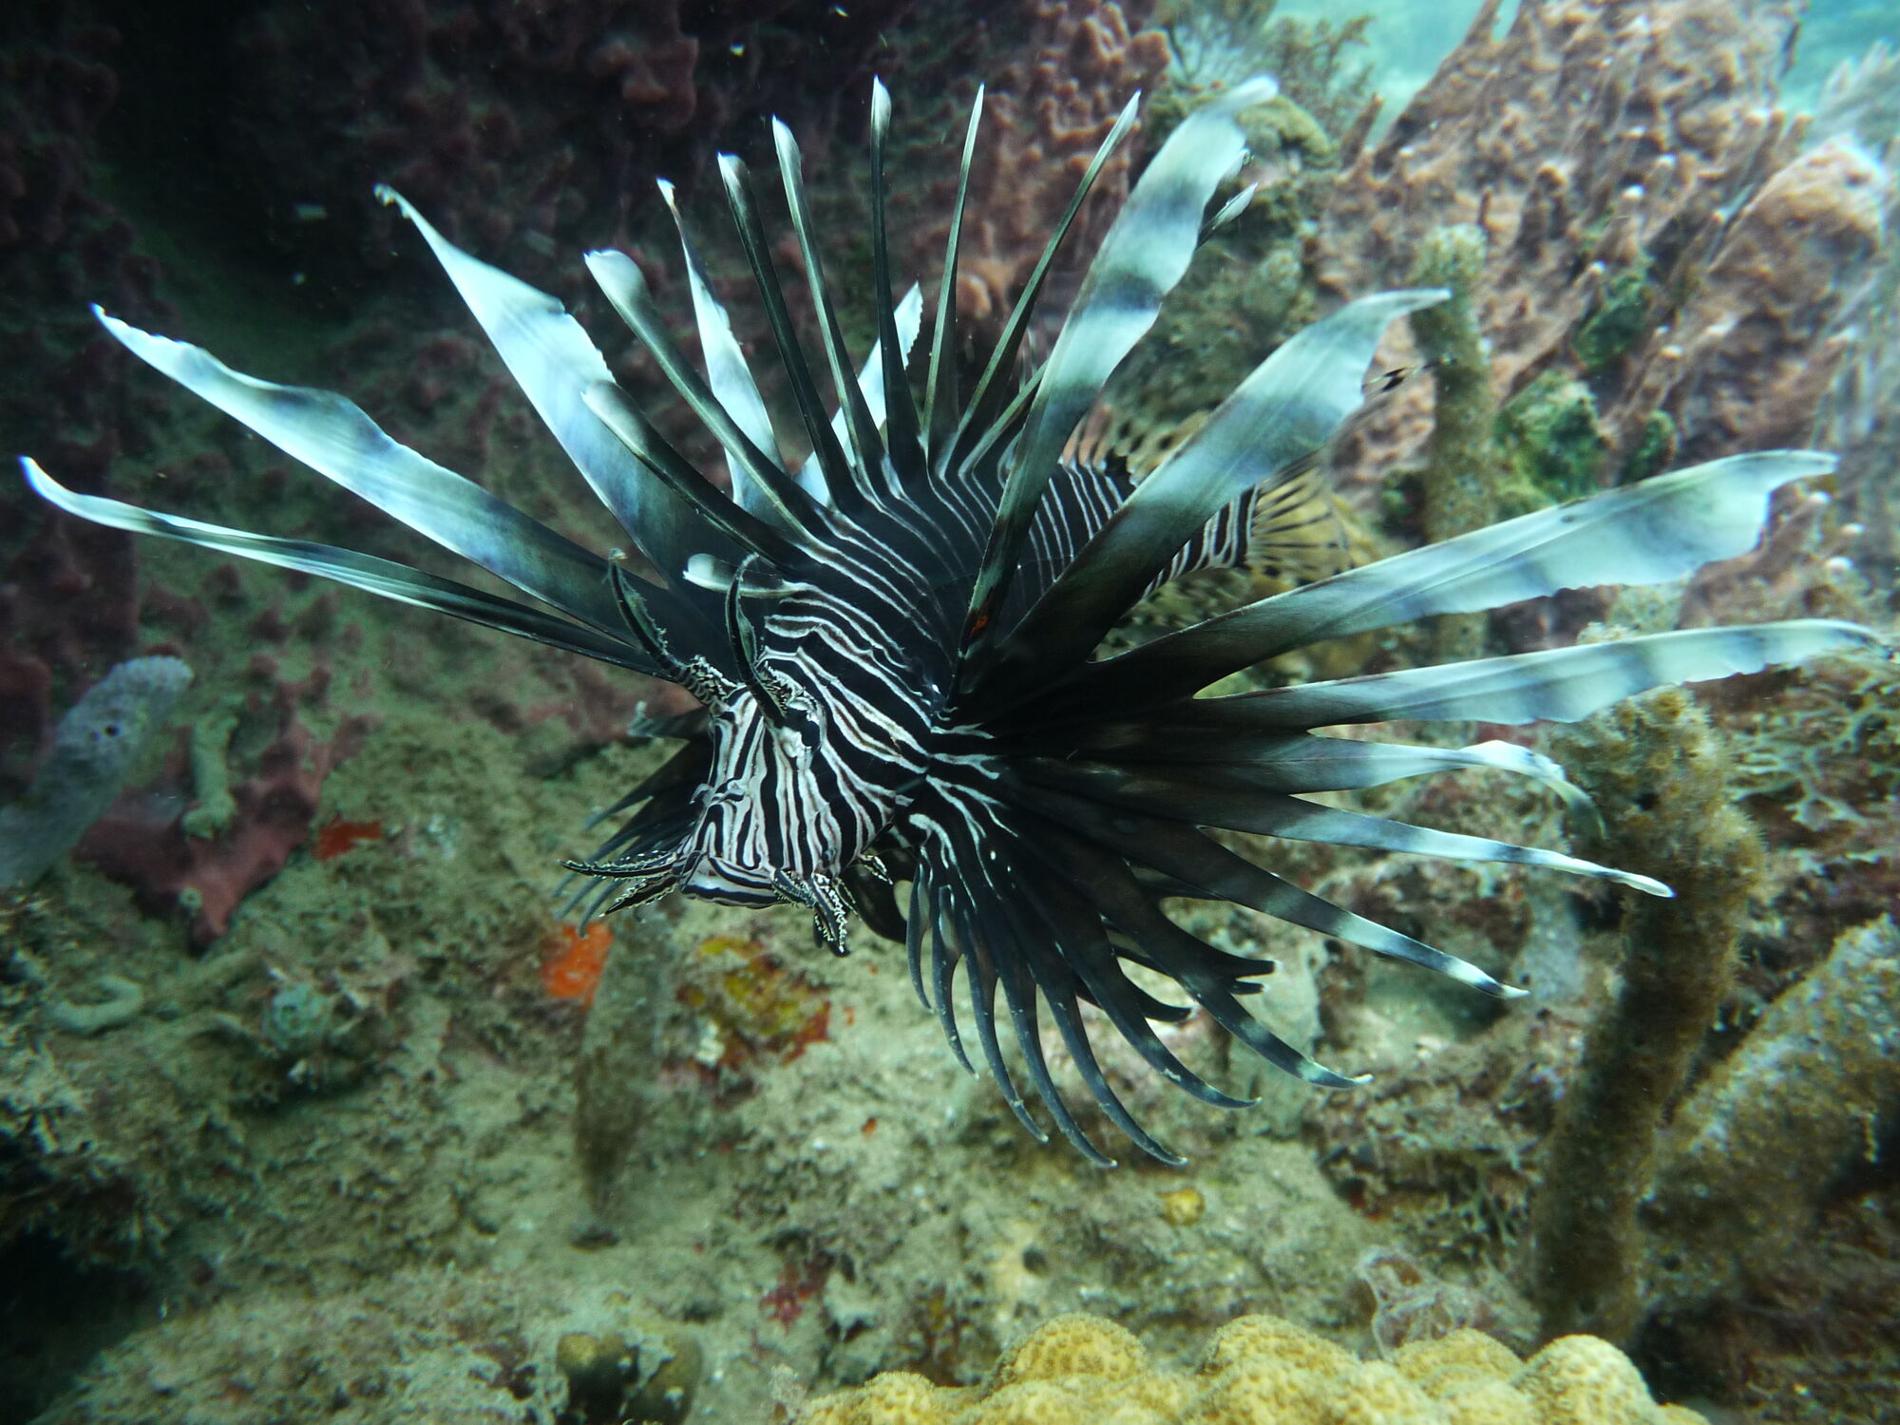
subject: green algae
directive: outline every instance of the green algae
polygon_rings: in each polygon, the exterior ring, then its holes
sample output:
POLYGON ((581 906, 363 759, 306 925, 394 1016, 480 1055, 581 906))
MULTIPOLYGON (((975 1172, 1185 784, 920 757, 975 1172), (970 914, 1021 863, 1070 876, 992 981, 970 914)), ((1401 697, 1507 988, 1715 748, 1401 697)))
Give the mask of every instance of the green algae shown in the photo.
POLYGON ((1547 370, 1503 406, 1497 415, 1495 435, 1508 471, 1506 487, 1501 491, 1496 517, 1508 517, 1550 504, 1588 495, 1597 491, 1609 448, 1591 391, 1581 380, 1560 372, 1547 370))
POLYGON ((1658 410, 1646 417, 1617 475, 1616 484, 1629 484, 1647 478, 1668 468, 1674 461, 1678 445, 1678 432, 1675 421, 1665 412, 1658 410))
POLYGON ((1653 326, 1654 284, 1650 281, 1646 261, 1619 270, 1609 277, 1596 304, 1572 335, 1571 346, 1584 371, 1595 374, 1609 370, 1629 352, 1653 326))

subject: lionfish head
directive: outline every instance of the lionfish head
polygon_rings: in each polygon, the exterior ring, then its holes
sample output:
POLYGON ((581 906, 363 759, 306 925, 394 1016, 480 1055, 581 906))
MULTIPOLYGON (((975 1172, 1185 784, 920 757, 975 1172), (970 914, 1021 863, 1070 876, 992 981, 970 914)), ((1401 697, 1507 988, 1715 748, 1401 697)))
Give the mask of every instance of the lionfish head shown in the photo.
POLYGON ((1573 804, 1584 800, 1549 759, 1506 742, 1458 748, 1323 735, 1324 728, 1402 720, 1569 721, 1659 683, 1715 678, 1873 641, 1866 630, 1825 620, 1710 628, 1216 696, 1205 691, 1231 674, 1291 650, 1435 615, 1475 612, 1577 586, 1668 581, 1753 545, 1776 487, 1833 465, 1812 451, 1745 454, 1646 480, 1324 578, 1106 655, 1102 639, 1145 596, 1188 571, 1234 561, 1241 531, 1266 531, 1364 393, 1365 372, 1388 322, 1444 298, 1442 291, 1389 291, 1351 301, 1283 343, 1139 483, 1118 463, 1077 456, 1071 440, 1207 234, 1243 210, 1250 192, 1205 212, 1244 154, 1237 114, 1275 92, 1261 79, 1222 93, 1183 121, 1154 155, 1102 243, 1045 360, 1027 370, 1022 347, 1047 274, 1084 195, 1135 119, 1132 100, 1101 147, 981 369, 960 370, 955 348, 958 242, 983 101, 972 109, 928 346, 913 360, 923 301, 895 296, 884 221, 888 95, 874 85, 870 144, 872 352, 858 364, 844 346, 791 132, 774 123, 775 155, 817 320, 815 363, 794 327, 746 169, 725 156, 720 175, 808 456, 793 463, 676 208, 699 356, 681 350, 624 253, 590 253, 591 274, 723 454, 730 494, 661 437, 559 302, 455 247, 396 195, 549 429, 646 563, 642 572, 579 545, 390 437, 345 397, 240 376, 200 349, 100 319, 134 353, 329 479, 523 591, 527 603, 350 550, 232 529, 70 491, 23 459, 32 488, 71 515, 315 574, 684 686, 701 710, 643 729, 680 745, 607 813, 619 826, 583 861, 592 912, 677 892, 745 906, 785 900, 810 909, 817 938, 842 953, 852 912, 905 944, 912 981, 966 1067, 965 1022, 1014 1114, 1040 1139, 1019 1074, 1062 1134, 1096 1162, 1109 1161, 1071 1111, 1046 1062, 1041 1031, 1052 1025, 1101 1112, 1146 1153, 1180 1162, 1127 1112, 1097 1060, 1084 1010, 1088 1005, 1154 1070, 1211 1105, 1243 1105, 1180 1062, 1153 1026, 1200 1010, 1269 1062, 1318 1085, 1353 1084, 1276 1036, 1243 1006, 1273 965, 1206 944, 1170 913, 1180 899, 1239 905, 1502 996, 1514 993, 1480 968, 1305 890, 1264 864, 1272 837, 1545 867, 1667 895, 1657 882, 1564 854, 1408 825, 1306 797, 1481 766, 1533 778, 1573 804), (1179 988, 1164 1001, 1127 972, 1156 970, 1179 988), (1013 1068, 997 1029, 999 993, 1018 1056, 1013 1068), (1221 830, 1270 838, 1242 853, 1221 830))

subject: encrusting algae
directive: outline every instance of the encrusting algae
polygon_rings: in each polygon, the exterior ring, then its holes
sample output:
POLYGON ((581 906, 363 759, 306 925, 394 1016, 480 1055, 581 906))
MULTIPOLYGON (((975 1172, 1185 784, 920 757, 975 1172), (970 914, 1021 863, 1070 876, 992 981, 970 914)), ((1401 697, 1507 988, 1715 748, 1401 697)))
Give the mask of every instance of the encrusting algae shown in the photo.
POLYGON ((1683 1407, 1656 1404, 1631 1360, 1609 1343, 1588 1335, 1558 1338, 1524 1361, 1491 1337, 1469 1329, 1400 1348, 1390 1362, 1363 1362, 1342 1347, 1275 1316, 1238 1317, 1218 1330, 1193 1371, 1157 1369, 1134 1334, 1103 1318, 1074 1313, 1052 1319, 1004 1354, 985 1385, 945 1388, 908 1372, 884 1372, 862 1386, 816 1400, 795 1417, 800 1425, 1100 1425, 1533 1425, 1696 1425, 1704 1417, 1683 1407))

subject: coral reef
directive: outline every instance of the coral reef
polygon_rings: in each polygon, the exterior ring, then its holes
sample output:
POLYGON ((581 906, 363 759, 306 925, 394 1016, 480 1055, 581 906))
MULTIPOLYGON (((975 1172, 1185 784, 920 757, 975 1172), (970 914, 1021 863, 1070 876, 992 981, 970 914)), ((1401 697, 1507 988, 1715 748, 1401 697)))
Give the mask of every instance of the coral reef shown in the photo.
MULTIPOLYGON (((121 34, 89 16, 83 7, 28 7, 10 15, 0 38, 0 276, 10 297, 0 315, 0 419, 16 441, 45 442, 88 481, 96 481, 138 421, 102 378, 111 365, 84 307, 92 300, 153 317, 169 310, 155 294, 160 267, 140 246, 128 215, 111 199, 93 158, 98 138, 121 95, 121 34)), ((7 555, 19 549, 9 538, 7 555)))
MULTIPOLYGON (((1379 102, 1372 85, 1372 67, 1364 57, 1365 38, 1372 17, 1363 15, 1336 25, 1327 19, 1314 22, 1276 15, 1276 0, 1210 0, 1209 4, 1172 0, 1157 7, 1156 21, 1167 36, 1172 54, 1167 75, 1168 87, 1202 96, 1260 74, 1273 75, 1285 97, 1311 116, 1323 130, 1334 135, 1363 134, 1375 118, 1379 102)), ((1164 93, 1159 106, 1165 114, 1170 102, 1164 93)))
MULTIPOLYGON (((0 1248, 12 1248, 29 1235, 42 1234, 60 1243, 70 1260, 83 1263, 136 1261, 162 1243, 171 1226, 150 1212, 151 1191, 136 1162, 100 1140, 85 1090, 46 1047, 29 1042, 16 1024, 0 1025, 0 1191, 9 1205, 0 1222, 0 1248)), ((17 961, 7 968, 10 981, 24 969, 17 961)))
POLYGON ((564 1425, 609 1425, 630 1420, 645 1425, 681 1425, 689 1415, 702 1369, 701 1353, 692 1338, 665 1323, 628 1313, 633 1319, 614 1330, 596 1332, 572 1331, 562 1335, 556 1344, 555 1364, 567 1386, 567 1409, 559 1418, 564 1425))
POLYGON ((1871 1163, 1858 1169, 1811 1225, 1811 1237, 1743 1292, 1720 1297, 1652 1322, 1635 1350, 1667 1372, 1660 1379, 1700 1393, 1711 1382, 1725 1382, 1724 1396, 1751 1419, 1797 1425, 1880 1425, 1900 1409, 1900 1371, 1896 1370, 1891 1324, 1900 1317, 1900 1225, 1889 1175, 1871 1163))
MULTIPOLYGON (((1060 1380, 1061 1335, 994 1365, 1008 1341, 1078 1304, 1134 1330, 1081 1329, 1096 1365, 1185 1383, 1153 1408, 1251 1411, 1303 1380, 1330 1393, 1307 1414, 1522 1421, 1542 1418, 1531 1388, 1592 1373, 1623 1383, 1629 1420, 1669 1419, 1607 1348, 1565 1344, 1527 1374, 1535 1315, 1501 1273, 1517 1268, 1583 1044, 1639 928, 1612 898, 1493 870, 1280 845, 1274 868, 1361 913, 1446 929, 1446 946, 1534 992, 1501 1012, 1435 997, 1414 975, 1239 916, 1195 932, 1278 961, 1269 1007, 1286 1038, 1375 1082, 1330 1096, 1246 1079, 1198 1017, 1160 1031, 1169 1048, 1225 1089, 1281 1094, 1242 1128, 1104 1053, 1110 1081, 1193 1165, 1097 1172, 1023 1141, 994 1095, 947 1069, 897 953, 813 958, 803 919, 652 909, 599 942, 555 931, 557 859, 653 763, 620 735, 644 687, 466 633, 343 606, 22 508, 0 492, 0 801, 24 791, 60 710, 118 660, 158 650, 190 661, 190 738, 131 816, 212 873, 230 848, 268 840, 270 878, 230 873, 222 935, 205 950, 162 886, 139 901, 81 856, 0 906, 0 1416, 67 1422, 616 1418, 669 1360, 696 1377, 693 1420, 760 1420, 803 1387, 959 1414, 1108 1415, 1116 1383, 1060 1380), (1209 1333, 1263 1303, 1331 1341, 1261 1324, 1203 1373, 1209 1333)), ((893 156, 940 155, 978 78, 992 81, 977 198, 1006 221, 965 241, 994 310, 1035 257, 1076 165, 1134 86, 1155 85, 1130 161, 1198 97, 1179 11, 1170 57, 1146 6, 995 0, 974 7, 830 6, 396 6, 379 32, 362 7, 247 6, 244 32, 132 18, 117 39, 81 3, 19 15, 0 59, 0 325, 6 425, 92 489, 164 495, 195 514, 394 552, 353 505, 307 494, 274 453, 156 404, 94 337, 87 300, 147 324, 188 305, 219 353, 285 381, 360 385, 400 437, 586 539, 503 373, 434 309, 375 300, 345 326, 329 316, 390 264, 366 183, 397 175, 488 258, 570 278, 569 249, 619 239, 643 260, 674 237, 640 224, 648 174, 669 171, 711 241, 719 194, 691 183, 715 145, 759 153, 766 107, 797 117, 820 210, 863 201, 840 180, 872 62, 900 95, 893 156), (265 292, 270 322, 232 322, 218 296, 265 292)), ((1823 445, 1847 450, 1838 483, 1785 500, 1768 544, 1655 604, 1652 628, 1794 612, 1877 621, 1891 592, 1898 264, 1869 248, 1876 206, 1896 230, 1879 71, 1803 133, 1774 114, 1784 9, 1544 0, 1498 38, 1482 23, 1387 140, 1370 140, 1350 27, 1298 31, 1238 0, 1223 11, 1270 27, 1244 67, 1278 71, 1283 96, 1247 117, 1256 203, 1206 245, 1154 340, 1131 420, 1154 438, 1347 290, 1407 281, 1440 228, 1481 234, 1471 328, 1489 348, 1486 494, 1512 513, 1735 441, 1800 437, 1828 372, 1823 445)), ((1892 1068, 1871 1036, 1891 1032, 1896 665, 1869 657, 1699 691, 1771 859, 1729 951, 1740 965, 1651 1141, 1634 1223, 1598 1245, 1637 1272, 1643 1318, 1628 1344, 1656 1392, 1795 1425, 1895 1415, 1892 1323, 1900 1313, 1892 1068)), ((1441 370, 1385 394, 1343 451, 1341 475, 1395 538, 1419 531, 1365 476, 1428 455, 1441 370)), ((1562 844, 1551 807, 1483 777, 1377 792, 1371 808, 1454 831, 1562 844)), ((935 270, 949 193, 942 164, 894 163, 893 236, 925 229, 909 266, 935 270)), ((1497 648, 1528 646, 1603 613, 1584 593, 1493 621, 1497 648)), ((1642 925, 1650 950, 1714 938, 1682 900, 1642 925)), ((1334 672, 1378 671, 1403 650, 1367 639, 1334 672)))
POLYGON ((1429 1248, 1432 1262, 1462 1267, 1498 1261, 1526 1234, 1538 1163, 1538 1147, 1550 1129, 1564 1073, 1574 1058, 1572 1022, 1545 1015, 1533 1026, 1503 1021, 1472 1043, 1435 1043, 1406 1064, 1394 1066, 1359 1093, 1327 1100, 1311 1113, 1328 1174, 1352 1203, 1373 1219, 1404 1225, 1407 1239, 1429 1248))
POLYGON ((1772 688, 1764 695, 1725 700, 1717 706, 1737 753, 1732 779, 1774 847, 1769 880, 1781 925, 1772 979, 1752 985, 1766 997, 1786 987, 1788 977, 1808 970, 1842 927, 1882 913, 1900 897, 1899 870, 1893 855, 1895 809, 1900 806, 1900 665, 1889 659, 1830 659, 1803 677, 1772 688))
MULTIPOLYGON (((1735 449, 1800 442, 1847 347, 1835 331, 1849 311, 1878 244, 1881 187, 1873 167, 1840 146, 1798 153, 1800 129, 1775 110, 1775 84, 1793 27, 1793 7, 1769 0, 1738 6, 1702 0, 1664 7, 1566 2, 1520 6, 1507 32, 1493 37, 1498 4, 1483 4, 1466 37, 1381 140, 1360 154, 1321 217, 1307 252, 1313 279, 1329 298, 1402 279, 1430 229, 1472 223, 1488 240, 1478 323, 1488 342, 1493 386, 1506 403, 1548 371, 1586 379, 1615 470, 1657 439, 1659 413, 1673 423, 1679 460, 1735 449), (1707 55, 1723 54, 1721 82, 1711 79, 1707 55)), ((1425 393, 1402 390, 1371 414, 1343 451, 1349 469, 1367 450, 1414 452, 1429 438, 1425 393)), ((1412 353, 1395 343, 1388 364, 1402 366, 1412 353)))
POLYGON ((1362 1254, 1354 1270, 1375 1303, 1370 1326, 1371 1338, 1383 1358, 1388 1359, 1412 1343, 1439 1340, 1459 1330, 1476 1329, 1496 1334, 1496 1317, 1490 1306, 1475 1290, 1439 1280, 1406 1253, 1390 1247, 1379 1247, 1362 1254))
POLYGON ((1159 6, 1156 19, 1168 37, 1171 63, 1143 116, 1151 140, 1165 136, 1181 119, 1233 82, 1261 74, 1273 75, 1280 89, 1276 98, 1239 116, 1248 139, 1249 158, 1227 188, 1253 185, 1257 191, 1243 216, 1210 237, 1159 317, 1151 337, 1133 352, 1111 387, 1111 401, 1136 427, 1159 432, 1203 416, 1270 350, 1320 314, 1302 260, 1302 247, 1343 166, 1351 162, 1379 108, 1364 66, 1351 62, 1362 51, 1365 21, 1307 23, 1274 16, 1274 0, 1225 0, 1217 5, 1159 6))
POLYGON ((1900 134, 1900 62, 1900 53, 1884 39, 1876 39, 1858 58, 1842 60, 1828 76, 1815 107, 1811 133, 1817 139, 1851 135, 1871 145, 1882 146, 1900 134))
MULTIPOLYGON (((590 1213, 582 1235, 610 1238, 624 1171, 653 1111, 653 1029, 670 976, 661 958, 638 943, 624 943, 616 953, 607 950, 604 939, 598 942, 605 957, 588 988, 587 1021, 573 1066, 575 1155, 590 1213)), ((585 932, 577 937, 564 925, 557 934, 579 947, 589 943, 585 932)))
POLYGON ((1222 1327, 1205 1347, 1193 1371, 1157 1370, 1134 1335, 1098 1316, 1056 1317, 1003 1354, 985 1385, 944 1389, 917 1375, 886 1373, 860 1387, 812 1402, 796 1415, 797 1425, 996 1425, 1030 1420, 1055 1425, 1121 1418, 1196 1425, 1319 1425, 1323 1422, 1486 1422, 1563 1425, 1691 1425, 1703 1417, 1680 1407, 1656 1404, 1631 1362, 1607 1342, 1581 1335, 1553 1341, 1525 1362, 1478 1331, 1465 1330, 1402 1348, 1391 1363, 1363 1363, 1337 1345, 1274 1316, 1243 1316, 1222 1327))
POLYGON ((208 1425, 307 1418, 318 1412, 342 1425, 425 1417, 481 1422, 536 1420, 576 1425, 625 1420, 677 1425, 688 1417, 701 1373, 701 1355, 689 1331, 621 1291, 593 1281, 558 1296, 546 1279, 534 1282, 543 1294, 523 1294, 520 1274, 428 1268, 389 1274, 354 1291, 313 1300, 297 1288, 261 1292, 241 1304, 227 1301, 185 1315, 167 1331, 139 1331, 89 1370, 78 1392, 42 1416, 47 1425, 150 1421, 154 1409, 208 1425))
POLYGON ((709 1075, 742 1084, 751 1066, 760 1060, 790 1061, 829 1035, 832 1008, 823 987, 757 939, 718 934, 702 940, 679 970, 676 993, 680 1003, 699 1016, 700 1042, 693 1058, 709 1075))
POLYGON ((1844 62, 1830 80, 1810 132, 1866 148, 1884 167, 1883 262, 1851 313, 1853 342, 1822 412, 1822 439, 1843 453, 1841 483, 1866 534, 1864 555, 1872 568, 1892 568, 1900 536, 1900 499, 1886 473, 1894 468, 1900 432, 1900 312, 1900 182, 1900 116, 1893 101, 1895 75, 1900 73, 1900 53, 1877 41, 1857 63, 1844 62))
POLYGON ((1846 144, 1830 143, 1790 159, 1770 174, 1727 226, 1706 267, 1695 277, 1696 296, 1668 315, 1668 332, 1640 346, 1632 340, 1632 379, 1605 407, 1620 451, 1630 447, 1635 417, 1657 410, 1667 413, 1681 433, 1679 459, 1714 451, 1792 445, 1807 440, 1851 342, 1841 320, 1857 308, 1858 289, 1869 280, 1880 239, 1884 175, 1863 153, 1846 144))
MULTIPOLYGON (((0 422, 12 441, 56 448, 88 488, 95 488, 113 457, 142 434, 148 413, 115 392, 109 374, 115 366, 85 308, 93 300, 154 318, 170 310, 156 294, 159 265, 141 248, 133 224, 110 196, 95 160, 99 136, 120 95, 120 34, 76 7, 22 7, 0 29, 0 289, 0 422)), ((25 510, 8 492, 0 525, 0 791, 19 794, 52 731, 54 704, 68 704, 107 668, 139 651, 136 586, 138 563, 124 542, 25 510)))
MULTIPOLYGON (((1168 43, 1158 31, 1140 28, 1141 6, 1083 0, 1025 0, 1016 21, 1027 33, 988 73, 982 160, 972 172, 958 277, 959 319, 989 329, 1000 325, 1073 193, 1076 183, 1133 92, 1150 86, 1168 65, 1168 43)), ((926 191, 911 198, 899 211, 915 206, 916 221, 909 223, 909 270, 931 273, 941 262, 957 178, 938 170, 926 191)), ((1133 135, 1102 171, 1071 236, 1071 252, 1091 250, 1123 196, 1138 163, 1133 135)), ((946 115, 967 111, 967 96, 959 93, 938 113, 911 125, 931 133, 930 147, 937 148, 946 115)))

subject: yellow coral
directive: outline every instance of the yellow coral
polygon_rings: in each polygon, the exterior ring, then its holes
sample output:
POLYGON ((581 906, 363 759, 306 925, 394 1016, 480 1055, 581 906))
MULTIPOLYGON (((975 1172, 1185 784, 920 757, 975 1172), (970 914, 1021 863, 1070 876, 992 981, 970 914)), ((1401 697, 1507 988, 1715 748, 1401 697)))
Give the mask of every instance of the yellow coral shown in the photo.
POLYGON ((1397 1351, 1394 1362, 1399 1370, 1435 1396, 1440 1393, 1431 1385, 1435 1378, 1457 1374, 1508 1381, 1518 1373, 1523 1365, 1510 1350, 1494 1338, 1476 1330, 1461 1328, 1439 1339, 1405 1345, 1397 1351))
POLYGON ((886 1372, 854 1390, 833 1395, 811 1404, 800 1416, 800 1425, 945 1425, 944 1399, 959 1393, 942 1389, 923 1377, 905 1372, 886 1372))
POLYGON ((1526 1364, 1515 1383, 1539 1409, 1539 1418, 1549 1425, 1601 1425, 1606 1422, 1653 1425, 1657 1410, 1637 1369, 1621 1351, 1600 1338, 1574 1334, 1554 1340, 1537 1352, 1526 1364))
POLYGON ((1272 1425, 1275 1421, 1316 1419, 1331 1376, 1280 1360, 1263 1357, 1238 1361, 1218 1374, 1213 1385, 1202 1391, 1191 1407, 1178 1418, 1193 1421, 1198 1425, 1272 1425))
POLYGON ((1149 1370, 1145 1348, 1131 1332, 1109 1320, 1074 1312, 1051 1319, 1003 1355, 992 1380, 992 1390, 1020 1381, 1055 1381, 1078 1376, 1120 1381, 1149 1370))
MULTIPOLYGON (((1538 1425, 1539 1419, 1536 1408, 1527 1396, 1504 1381, 1486 1380, 1469 1382, 1436 1399, 1442 1400, 1447 1425, 1538 1425)), ((1689 1425, 1702 1419, 1691 1414, 1687 1421, 1678 1421, 1674 1425, 1689 1425)))
POLYGON ((1538 1418, 1532 1400, 1510 1383, 1523 1367, 1517 1357, 1494 1338, 1463 1328, 1437 1340, 1409 1344, 1396 1352, 1395 1367, 1443 1408, 1449 1425, 1534 1425, 1538 1418))
POLYGON ((1594 1337, 1570 1336, 1551 1343, 1525 1363, 1490 1337, 1469 1330, 1403 1348, 1392 1363, 1362 1363, 1347 1350, 1287 1321, 1263 1315, 1238 1318, 1219 1329, 1193 1372, 1154 1369, 1137 1337, 1113 1323, 1083 1314, 1054 1318, 1004 1354, 986 1386, 960 1389, 937 1387, 915 1375, 892 1373, 808 1405, 798 1425, 1707 1425, 1694 1411, 1655 1404, 1635 1367, 1618 1349, 1594 1337))
POLYGON ((1335 1382, 1321 1416, 1326 1425, 1444 1425, 1445 1412, 1393 1366, 1382 1362, 1356 1365, 1335 1382))
POLYGON ((1200 1367, 1204 1373, 1220 1371, 1240 1362, 1264 1358, 1329 1374, 1339 1374, 1355 1364, 1354 1357, 1346 1350, 1284 1319, 1264 1314, 1241 1316, 1221 1326, 1211 1341, 1200 1367))

